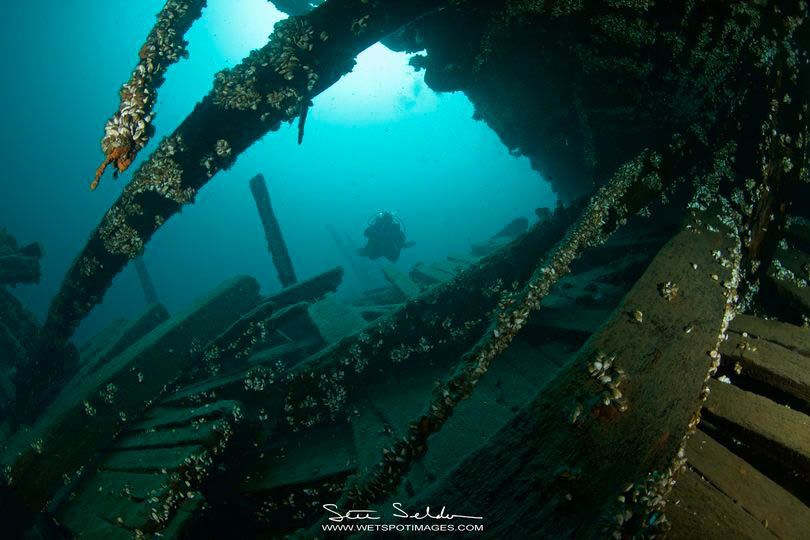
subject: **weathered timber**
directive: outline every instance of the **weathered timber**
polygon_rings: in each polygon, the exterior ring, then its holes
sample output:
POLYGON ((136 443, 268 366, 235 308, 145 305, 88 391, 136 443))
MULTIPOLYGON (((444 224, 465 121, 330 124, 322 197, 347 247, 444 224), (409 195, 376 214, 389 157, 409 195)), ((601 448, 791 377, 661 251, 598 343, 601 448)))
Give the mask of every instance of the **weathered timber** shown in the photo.
POLYGON ((258 283, 252 278, 242 277, 227 282, 162 325, 109 361, 78 388, 66 389, 31 429, 18 434, 3 457, 3 462, 9 469, 10 486, 0 492, 1 508, 16 508, 15 523, 23 524, 34 516, 63 483, 63 475, 69 475, 90 461, 99 449, 111 443, 128 418, 138 417, 169 385, 191 367, 191 363, 196 360, 195 343, 208 341, 231 325, 233 320, 258 302, 258 283))
POLYGON ((98 332, 89 338, 78 347, 79 357, 79 363, 81 366, 105 348, 114 340, 118 338, 121 333, 121 328, 130 322, 125 318, 118 318, 110 321, 98 332))
POLYGON ((354 0, 330 0, 303 16, 282 21, 266 46, 255 51, 239 65, 218 75, 214 88, 135 174, 133 180, 106 214, 69 270, 50 308, 37 349, 18 387, 18 408, 21 417, 33 417, 52 396, 63 371, 73 367, 62 365, 63 347, 79 323, 104 296, 113 279, 130 260, 139 255, 156 230, 169 218, 194 199, 195 193, 219 171, 230 166, 243 151, 269 131, 298 114, 300 104, 324 91, 352 69, 356 55, 398 28, 446 4, 448 0, 382 0, 371 3, 359 3, 354 0), (280 75, 285 47, 294 47, 299 61, 287 76, 280 75), (282 96, 282 101, 267 100, 268 96, 282 96), (363 21, 362 31, 358 31, 357 21, 363 21), (302 39, 311 39, 301 48, 302 39))
POLYGON ((810 357, 798 354, 778 345, 762 339, 747 338, 733 332, 720 350, 724 360, 732 365, 738 363, 744 375, 796 398, 810 408, 810 357))
POLYGON ((792 468, 806 482, 810 482, 810 416, 778 404, 767 398, 712 379, 709 383, 710 394, 703 415, 715 425, 732 433, 735 437, 749 445, 752 450, 768 461, 792 468))
POLYGON ((336 267, 311 278, 301 281, 274 294, 270 295, 267 299, 273 303, 279 309, 287 306, 304 302, 312 303, 321 299, 330 292, 335 292, 343 279, 343 271, 342 267, 336 267))
POLYGON ((130 433, 155 429, 166 429, 191 424, 195 421, 203 419, 207 420, 224 416, 238 406, 238 402, 231 400, 219 400, 214 403, 195 406, 188 406, 181 409, 171 408, 164 408, 160 406, 156 406, 148 410, 137 422, 127 426, 126 431, 130 433))
POLYGON ((17 253, 8 255, 0 255, 0 285, 11 285, 23 283, 38 283, 40 279, 40 265, 38 256, 30 256, 17 253))
POLYGON ((419 287, 406 275, 392 265, 385 265, 382 270, 385 277, 393 287, 397 289, 402 294, 404 299, 418 296, 421 291, 419 287))
POLYGON ((138 256, 134 261, 134 264, 144 295, 145 302, 150 305, 158 303, 158 297, 152 280, 142 256, 138 256))
POLYGON ((250 180, 250 189, 257 207, 267 243, 268 249, 271 254, 273 263, 277 271, 279 281, 284 288, 296 283, 297 279, 293 267, 292 262, 277 219, 273 210, 265 180, 263 175, 259 174, 250 180))
POLYGON ((421 263, 416 263, 410 271, 410 276, 413 281, 420 283, 424 286, 432 286, 447 281, 453 277, 453 274, 448 273, 437 268, 432 265, 428 265, 421 263))
POLYGON ((520 536, 602 538, 615 526, 620 534, 632 534, 657 523, 643 507, 634 506, 634 491, 645 492, 645 481, 654 470, 657 478, 669 478, 677 467, 677 456, 691 420, 701 406, 701 390, 714 363, 709 351, 715 351, 730 310, 724 281, 733 284, 733 272, 711 257, 712 251, 739 252, 727 226, 718 222, 711 209, 695 217, 658 254, 607 323, 586 344, 569 367, 563 370, 536 399, 479 451, 468 458, 435 487, 418 496, 412 503, 415 509, 429 501, 440 500, 457 513, 476 515, 484 507, 489 515, 498 515, 497 523, 488 523, 487 533, 493 537, 520 536), (659 292, 660 284, 669 281, 679 284, 679 292, 670 302, 659 292), (605 374, 620 383, 618 396, 598 378, 605 374), (633 517, 617 527, 611 516, 632 509, 633 517), (626 494, 625 507, 615 501, 629 482, 636 487, 626 494), (510 497, 503 497, 504 486, 509 486, 510 497), (610 368, 604 368, 608 358, 614 358, 610 368), (643 312, 639 323, 635 311, 643 312))
POLYGON ((324 343, 330 345, 344 338, 361 331, 368 323, 353 309, 337 300, 332 296, 328 296, 323 299, 309 306, 308 313, 310 319, 317 330, 317 334, 323 339, 324 343))
POLYGON ((810 329, 775 320, 768 320, 740 313, 731 323, 730 330, 737 334, 747 333, 753 338, 767 341, 804 356, 810 357, 810 329))
POLYGON ((60 500, 54 512, 56 518, 71 532, 79 538, 93 537, 88 528, 94 518, 99 518, 116 527, 169 536, 171 529, 182 529, 183 525, 176 523, 179 519, 184 522, 197 510, 188 507, 185 513, 182 508, 190 500, 202 500, 201 493, 211 472, 221 461, 237 424, 236 419, 241 413, 238 402, 219 402, 187 411, 158 407, 151 409, 147 412, 154 420, 147 431, 126 432, 111 448, 106 449, 91 471, 73 487, 74 496, 60 500), (201 408, 207 412, 203 417, 198 413, 201 408))
MULTIPOLYGON (((766 525, 778 537, 787 540, 801 540, 807 536, 810 519, 810 509, 783 488, 699 429, 687 444, 686 453, 690 467, 761 523, 766 525)), ((693 529, 689 531, 672 531, 675 535, 686 536, 700 531, 693 529)), ((675 500, 670 498, 669 504, 674 504, 675 500)))
POLYGON ((69 384, 74 383, 99 369, 106 363, 151 331, 169 319, 169 313, 162 304, 154 304, 149 306, 133 320, 120 323, 117 327, 111 330, 103 344, 89 349, 80 358, 82 363, 81 370, 69 384))
POLYGON ((284 486, 307 485, 324 478, 355 473, 357 468, 355 443, 350 426, 343 422, 314 429, 305 437, 291 443, 287 441, 279 441, 265 450, 270 455, 263 459, 256 471, 251 472, 250 476, 239 486, 244 493, 251 493, 274 490, 284 486))
POLYGON ((40 279, 40 260, 42 253, 41 247, 37 242, 22 247, 18 246, 16 239, 4 230, 0 228, 0 285, 13 285, 21 283, 38 283, 40 279))
POLYGON ((666 538, 681 540, 693 540, 697 533, 702 540, 726 540, 732 538, 750 540, 774 540, 778 537, 744 509, 691 469, 687 469, 679 478, 670 495, 671 502, 668 506, 668 514, 672 529, 666 538))

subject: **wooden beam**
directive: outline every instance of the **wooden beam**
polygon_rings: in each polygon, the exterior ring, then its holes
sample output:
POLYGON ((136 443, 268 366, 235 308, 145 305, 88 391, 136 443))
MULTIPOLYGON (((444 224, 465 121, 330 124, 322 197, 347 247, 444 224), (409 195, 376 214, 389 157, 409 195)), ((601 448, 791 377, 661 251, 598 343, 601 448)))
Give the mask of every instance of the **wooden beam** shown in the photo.
POLYGON ((284 288, 296 283, 297 279, 293 267, 292 262, 277 219, 273 210, 266 184, 263 175, 259 174, 250 180, 250 189, 254 199, 264 231, 268 247, 271 254, 273 263, 277 271, 278 278, 284 288))

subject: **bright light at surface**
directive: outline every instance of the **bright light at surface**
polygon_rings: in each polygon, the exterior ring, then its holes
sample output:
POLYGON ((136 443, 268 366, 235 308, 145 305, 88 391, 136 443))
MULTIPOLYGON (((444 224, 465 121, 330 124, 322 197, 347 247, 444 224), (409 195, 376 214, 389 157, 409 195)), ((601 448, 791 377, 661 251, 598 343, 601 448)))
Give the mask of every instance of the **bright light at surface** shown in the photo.
POLYGON ((263 46, 272 32, 275 24, 287 16, 274 7, 273 3, 266 0, 209 0, 202 19, 200 23, 211 37, 212 43, 225 58, 229 64, 236 64, 253 49, 263 46))
MULTIPOLYGON (((395 52, 378 43, 359 55, 354 70, 314 100, 316 114, 319 122, 341 124, 375 124, 389 122, 409 114, 431 112, 437 108, 438 97, 425 86, 422 73, 417 73, 408 63, 411 55, 395 52)), ((224 60, 226 65, 236 65, 252 50, 264 45, 277 22, 286 17, 266 0, 210 0, 192 39, 209 41, 202 34, 207 35, 220 60, 224 60)))
POLYGON ((411 55, 392 51, 378 42, 359 55, 354 70, 321 95, 314 101, 318 121, 348 124, 365 123, 386 123, 410 114, 431 112, 437 108, 438 96, 425 85, 422 72, 416 72, 408 63, 411 55))

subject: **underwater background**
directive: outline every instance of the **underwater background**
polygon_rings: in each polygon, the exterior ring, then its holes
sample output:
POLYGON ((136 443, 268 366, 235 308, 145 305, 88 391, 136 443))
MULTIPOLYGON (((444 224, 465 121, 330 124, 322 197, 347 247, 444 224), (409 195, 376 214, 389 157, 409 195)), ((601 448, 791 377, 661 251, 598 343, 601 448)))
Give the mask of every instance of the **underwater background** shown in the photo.
MULTIPOLYGON (((513 219, 522 216, 534 221, 534 208, 555 206, 556 197, 526 157, 514 157, 485 123, 473 119, 473 106, 462 92, 437 94, 425 85, 422 74, 407 64, 409 56, 376 44, 358 57, 356 69, 314 100, 302 146, 297 145, 295 123, 263 138, 197 195, 196 202, 158 231, 143 255, 161 302, 173 313, 226 278, 242 273, 257 277, 265 294, 280 289, 247 182, 258 172, 263 174, 298 276, 302 279, 341 264, 346 268, 346 278, 338 294, 350 296, 384 283, 380 272, 358 277, 345 262, 326 227, 330 225, 361 247, 368 220, 379 211, 395 211, 415 247, 404 250, 397 266, 405 271, 418 261, 432 262, 488 238, 513 219)), ((274 25, 285 16, 265 0, 210 0, 201 20, 187 34, 189 57, 170 67, 156 106, 156 134, 137 162, 117 180, 107 179, 93 193, 87 188, 102 155, 98 147, 105 121, 118 105, 117 90, 130 74, 138 48, 162 5, 161 1, 84 0, 80 2, 39 1, 8 3, 4 10, 0 43, 10 53, 5 60, 8 74, 0 88, 0 101, 6 104, 0 148, 0 213, 4 225, 22 244, 38 240, 45 248, 39 285, 18 285, 12 292, 41 320, 76 253, 142 161, 211 88, 214 73, 238 63, 249 51, 264 44, 274 25)), ((131 264, 75 334, 79 344, 111 321, 141 311, 145 300, 131 264)))

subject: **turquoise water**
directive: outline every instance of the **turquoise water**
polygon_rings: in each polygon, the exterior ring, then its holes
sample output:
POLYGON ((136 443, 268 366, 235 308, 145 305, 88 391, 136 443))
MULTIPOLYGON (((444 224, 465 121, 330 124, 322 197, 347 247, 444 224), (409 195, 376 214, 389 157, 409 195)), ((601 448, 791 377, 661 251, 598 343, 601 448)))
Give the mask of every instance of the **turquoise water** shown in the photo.
MULTIPOLYGON (((295 125, 267 135, 201 191, 195 203, 167 223, 148 244, 144 256, 161 301, 173 313, 223 280, 240 273, 256 276, 266 293, 279 289, 247 181, 258 172, 268 178, 270 195, 298 275, 302 279, 337 265, 346 265, 326 228, 329 224, 361 246, 368 219, 381 209, 396 212, 415 246, 404 251, 397 266, 406 272, 417 261, 428 262, 468 250, 470 244, 484 240, 517 216, 534 219, 534 208, 555 205, 555 196, 525 158, 513 157, 488 126, 472 119, 473 107, 463 94, 435 94, 408 64, 408 56, 376 44, 360 56, 354 71, 313 101, 303 145, 297 146, 295 125)), ((107 175, 95 193, 87 188, 102 157, 99 145, 105 121, 117 108, 119 87, 129 76, 141 45, 163 3, 159 0, 123 1, 84 0, 80 2, 18 2, 7 6, 0 41, 7 54, 5 68, 10 75, 0 87, 0 100, 8 105, 3 121, 0 167, 0 223, 22 243, 39 241, 45 249, 41 284, 15 287, 14 292, 41 321, 71 262, 138 166, 137 162, 115 182, 107 175)), ((156 108, 156 136, 139 157, 143 160, 210 89, 215 72, 238 63, 251 49, 261 46, 282 15, 266 0, 210 0, 203 16, 188 34, 190 57, 170 68, 156 108)), ((132 266, 118 276, 102 304, 86 319, 76 336, 80 343, 114 318, 132 316, 145 304, 132 266)), ((359 278, 348 269, 340 294, 351 296, 382 283, 382 277, 359 278)))

